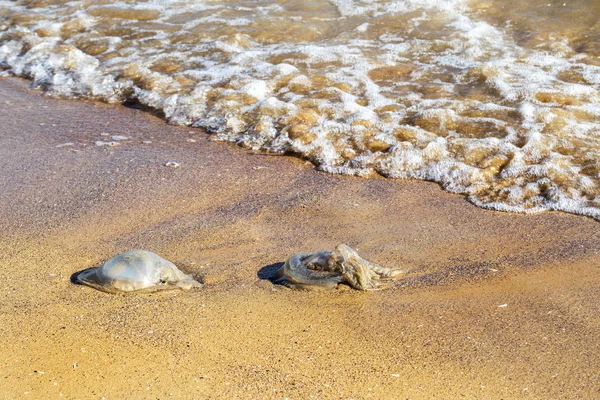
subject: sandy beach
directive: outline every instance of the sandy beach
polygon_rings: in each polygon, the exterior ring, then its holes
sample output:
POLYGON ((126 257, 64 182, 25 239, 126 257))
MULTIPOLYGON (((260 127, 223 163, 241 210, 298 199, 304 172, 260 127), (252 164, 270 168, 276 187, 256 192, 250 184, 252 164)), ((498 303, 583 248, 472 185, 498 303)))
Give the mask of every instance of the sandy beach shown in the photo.
POLYGON ((0 303, 0 398, 120 399, 124 398, 405 399, 590 399, 600 397, 600 224, 593 219, 556 212, 526 215, 487 211, 428 182, 329 175, 298 158, 252 153, 231 144, 212 142, 201 130, 172 126, 147 112, 118 105, 52 99, 29 89, 26 81, 1 78, 0 83, 0 303), (410 271, 387 290, 360 293, 344 286, 335 291, 294 291, 265 281, 265 273, 294 253, 332 249, 341 242, 358 249, 361 255, 380 264, 410 271), (108 294, 70 282, 73 274, 129 249, 150 249, 206 283, 200 290, 124 296, 108 294), (179 163, 178 169, 165 166, 169 160, 179 163), (117 146, 108 145, 118 135, 117 146))

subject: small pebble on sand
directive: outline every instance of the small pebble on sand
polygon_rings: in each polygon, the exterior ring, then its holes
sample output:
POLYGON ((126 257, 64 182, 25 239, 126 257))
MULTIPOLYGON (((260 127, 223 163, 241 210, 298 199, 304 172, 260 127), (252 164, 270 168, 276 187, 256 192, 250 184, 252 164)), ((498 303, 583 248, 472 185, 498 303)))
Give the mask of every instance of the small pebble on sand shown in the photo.
POLYGON ((108 142, 100 141, 95 141, 95 145, 100 147, 102 146, 115 147, 120 145, 121 144, 115 141, 108 142))
POLYGON ((111 140, 112 139, 115 141, 124 140, 128 140, 129 138, 130 137, 119 135, 115 135, 111 136, 111 140))

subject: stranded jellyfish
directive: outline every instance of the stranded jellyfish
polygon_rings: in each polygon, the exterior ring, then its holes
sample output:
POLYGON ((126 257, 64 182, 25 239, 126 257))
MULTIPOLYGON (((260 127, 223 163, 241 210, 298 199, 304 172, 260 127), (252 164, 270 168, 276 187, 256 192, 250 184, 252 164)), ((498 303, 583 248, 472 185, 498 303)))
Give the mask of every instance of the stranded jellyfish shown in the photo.
POLYGON ((149 251, 141 250, 132 250, 116 255, 101 266, 84 270, 75 277, 78 282, 109 293, 141 291, 148 292, 177 288, 187 290, 196 287, 202 287, 201 283, 180 271, 174 264, 149 251))
POLYGON ((356 251, 344 244, 340 244, 332 253, 324 251, 312 253, 302 253, 291 256, 284 264, 271 278, 272 283, 281 284, 296 289, 309 289, 313 287, 317 287, 333 289, 340 283, 345 283, 358 290, 374 290, 380 288, 383 281, 388 281, 403 273, 402 270, 386 268, 361 258, 356 251))

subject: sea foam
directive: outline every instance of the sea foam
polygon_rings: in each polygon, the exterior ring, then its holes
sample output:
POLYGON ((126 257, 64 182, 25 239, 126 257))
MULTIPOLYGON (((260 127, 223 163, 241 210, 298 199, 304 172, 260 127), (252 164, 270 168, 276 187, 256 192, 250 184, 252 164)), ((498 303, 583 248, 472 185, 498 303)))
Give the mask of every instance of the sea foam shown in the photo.
POLYGON ((600 70, 595 55, 571 46, 569 39, 552 36, 533 47, 522 46, 507 27, 492 24, 461 0, 332 0, 328 2, 261 2, 259 7, 231 6, 230 2, 152 1, 129 4, 112 0, 100 5, 80 0, 48 7, 35 0, 25 3, 0 2, 0 12, 5 16, 0 29, 0 65, 4 72, 28 78, 55 96, 88 98, 111 102, 135 101, 162 112, 168 122, 204 128, 216 138, 257 150, 292 152, 310 160, 326 172, 366 176, 376 173, 392 178, 411 178, 435 181, 451 192, 466 194, 471 202, 486 208, 523 212, 559 210, 600 218, 599 182, 600 164, 600 70))

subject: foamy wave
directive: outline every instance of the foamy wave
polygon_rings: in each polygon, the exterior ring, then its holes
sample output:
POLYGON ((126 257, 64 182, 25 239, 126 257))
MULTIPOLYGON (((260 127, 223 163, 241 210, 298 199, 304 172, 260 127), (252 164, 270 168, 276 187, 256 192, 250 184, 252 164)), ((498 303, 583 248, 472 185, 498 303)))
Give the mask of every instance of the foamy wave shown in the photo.
POLYGON ((26 5, 0 6, 7 19, 0 28, 0 66, 8 73, 27 77, 56 96, 92 98, 110 102, 135 101, 163 112, 169 122, 203 128, 217 137, 249 148, 300 154, 328 172, 366 176, 375 172, 391 178, 414 178, 439 182, 446 190, 467 195, 471 202, 486 208, 524 212, 558 210, 599 217, 600 68, 585 55, 574 51, 566 40, 555 40, 536 49, 521 47, 500 28, 478 19, 460 0, 359 1, 333 0, 329 3, 265 3, 260 7, 231 7, 227 2, 155 1, 130 5, 118 2, 83 7, 84 1, 74 1, 63 6, 37 7, 34 0, 26 5))

